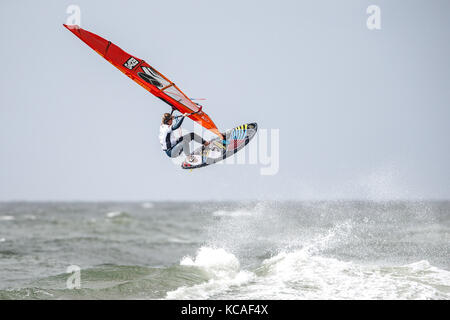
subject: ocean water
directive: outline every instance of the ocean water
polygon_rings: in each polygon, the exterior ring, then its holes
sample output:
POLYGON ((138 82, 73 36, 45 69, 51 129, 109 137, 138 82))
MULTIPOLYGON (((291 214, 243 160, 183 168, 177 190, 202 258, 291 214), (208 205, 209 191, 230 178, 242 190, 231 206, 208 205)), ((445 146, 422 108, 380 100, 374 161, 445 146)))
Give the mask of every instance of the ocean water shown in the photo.
POLYGON ((450 202, 372 202, 336 201, 332 202, 174 202, 98 203, 0 203, 0 299, 450 299, 450 202), (67 272, 68 266, 79 266, 80 289, 69 289, 66 282, 73 274, 67 272))

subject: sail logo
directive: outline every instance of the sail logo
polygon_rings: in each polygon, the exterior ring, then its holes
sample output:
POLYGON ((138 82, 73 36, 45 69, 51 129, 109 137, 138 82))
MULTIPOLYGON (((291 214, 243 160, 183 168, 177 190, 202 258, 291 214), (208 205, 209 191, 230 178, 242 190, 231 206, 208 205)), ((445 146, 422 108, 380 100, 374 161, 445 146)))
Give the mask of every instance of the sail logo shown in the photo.
POLYGON ((139 62, 137 59, 136 59, 132 57, 130 57, 124 64, 123 66, 131 70, 140 63, 139 62))
POLYGON ((168 82, 163 79, 155 72, 151 69, 152 68, 142 66, 141 68, 143 72, 138 72, 138 76, 145 81, 159 88, 163 88, 164 86, 168 84, 168 82))

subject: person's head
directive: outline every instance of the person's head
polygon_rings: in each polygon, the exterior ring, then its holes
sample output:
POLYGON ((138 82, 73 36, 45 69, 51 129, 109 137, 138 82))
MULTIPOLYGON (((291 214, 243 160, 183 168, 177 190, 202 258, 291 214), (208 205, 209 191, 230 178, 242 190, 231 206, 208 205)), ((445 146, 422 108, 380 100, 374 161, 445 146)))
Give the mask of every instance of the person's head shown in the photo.
POLYGON ((169 113, 165 113, 162 118, 162 124, 171 125, 173 120, 173 116, 169 113))

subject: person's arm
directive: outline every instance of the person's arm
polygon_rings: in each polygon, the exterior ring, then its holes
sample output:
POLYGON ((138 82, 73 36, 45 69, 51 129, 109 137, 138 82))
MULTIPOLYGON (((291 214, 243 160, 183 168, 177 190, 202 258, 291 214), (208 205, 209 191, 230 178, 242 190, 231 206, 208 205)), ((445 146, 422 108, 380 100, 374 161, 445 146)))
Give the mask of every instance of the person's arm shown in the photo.
POLYGON ((172 130, 174 130, 178 129, 181 125, 185 118, 184 114, 181 118, 182 119, 177 119, 177 124, 176 122, 173 126, 172 124, 172 130))

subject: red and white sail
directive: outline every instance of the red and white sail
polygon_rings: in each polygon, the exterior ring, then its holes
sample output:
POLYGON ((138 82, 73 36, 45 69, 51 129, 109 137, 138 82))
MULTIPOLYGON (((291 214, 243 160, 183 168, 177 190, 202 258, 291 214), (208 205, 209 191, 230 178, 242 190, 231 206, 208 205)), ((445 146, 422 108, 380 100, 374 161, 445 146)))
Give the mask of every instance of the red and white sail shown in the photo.
POLYGON ((207 114, 203 112, 199 106, 192 101, 170 80, 143 60, 129 54, 113 43, 93 33, 83 29, 76 25, 64 25, 64 26, 104 58, 126 75, 151 93, 182 113, 195 113, 188 116, 192 120, 221 137, 222 136, 214 123, 207 114))

